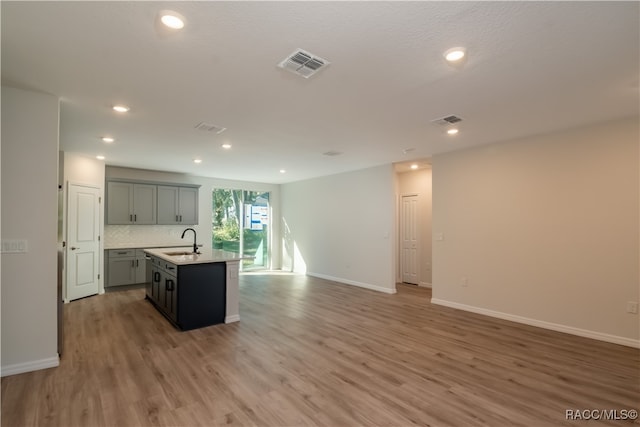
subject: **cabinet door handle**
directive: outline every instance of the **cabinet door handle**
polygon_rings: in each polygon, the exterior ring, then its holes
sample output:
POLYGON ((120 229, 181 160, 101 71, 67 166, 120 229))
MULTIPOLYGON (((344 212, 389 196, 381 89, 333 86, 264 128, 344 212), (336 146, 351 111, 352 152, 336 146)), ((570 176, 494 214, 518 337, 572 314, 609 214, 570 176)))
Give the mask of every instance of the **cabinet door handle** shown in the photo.
POLYGON ((131 260, 131 267, 135 267, 135 260, 131 260))
POLYGON ((138 215, 134 214, 134 222, 137 222, 137 216, 138 215))
POLYGON ((153 279, 154 282, 158 282, 159 284, 160 280, 160 273, 158 272, 154 272, 153 279))
POLYGON ((184 221, 182 219, 182 215, 180 215, 180 222, 184 221))
POLYGON ((174 281, 170 279, 167 279, 166 282, 166 290, 169 291, 173 291, 174 289, 174 281))
POLYGON ((139 267, 139 259, 136 259, 136 267, 139 267))
POLYGON ((134 215, 130 214, 130 222, 133 222, 133 216, 134 215))
POLYGON ((180 216, 176 215, 176 222, 179 222, 179 217, 180 216))
POLYGON ((70 247, 71 250, 81 249, 79 247, 70 247))

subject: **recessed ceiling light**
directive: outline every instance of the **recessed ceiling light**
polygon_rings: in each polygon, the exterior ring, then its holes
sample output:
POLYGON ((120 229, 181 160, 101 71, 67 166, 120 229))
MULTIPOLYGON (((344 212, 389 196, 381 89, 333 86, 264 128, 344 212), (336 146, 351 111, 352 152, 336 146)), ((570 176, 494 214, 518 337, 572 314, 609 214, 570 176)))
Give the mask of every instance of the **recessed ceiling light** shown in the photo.
POLYGON ((114 107, 113 105, 113 110, 117 112, 124 113, 129 111, 131 109, 127 106, 123 105, 115 105, 114 107))
POLYGON ((202 160, 198 158, 197 158, 192 161, 197 164, 203 163, 202 162, 202 160))
POLYGON ((409 167, 414 170, 417 169, 418 169, 418 165, 417 164, 413 164, 409 167))
POLYGON ((221 147, 224 149, 230 149, 232 147, 231 144, 225 143, 226 144, 222 144, 221 147))
POLYGON ((174 11, 166 10, 160 11, 160 20, 162 24, 169 28, 176 30, 182 29, 185 25, 184 23, 185 19, 182 15, 174 11))
POLYGON ((452 129, 447 130, 447 133, 450 135, 454 135, 458 133, 459 131, 459 130, 455 128, 450 128, 452 129))
POLYGON ((466 54, 466 49, 463 47, 454 47, 444 52, 444 56, 447 61, 451 62, 455 62, 461 60, 466 54))
POLYGON ((111 137, 103 137, 101 138, 103 142, 107 143, 111 143, 115 141, 115 139, 111 137))
POLYGON ((280 172, 282 174, 286 173, 286 170, 284 169, 280 169, 279 173, 280 172))
POLYGON ((105 156, 101 155, 98 155, 97 154, 96 159, 101 160, 105 160, 105 156))

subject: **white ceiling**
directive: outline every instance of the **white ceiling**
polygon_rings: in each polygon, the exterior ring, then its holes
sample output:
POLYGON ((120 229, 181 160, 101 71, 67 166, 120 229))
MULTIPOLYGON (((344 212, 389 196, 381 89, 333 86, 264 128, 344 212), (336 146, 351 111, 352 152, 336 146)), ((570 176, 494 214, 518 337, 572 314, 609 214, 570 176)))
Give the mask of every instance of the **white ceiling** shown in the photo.
POLYGON ((388 163, 428 159, 434 154, 467 147, 639 114, 639 2, 110 2, 1 2, 2 83, 52 93, 61 98, 60 149, 93 155, 105 154, 106 164, 181 172, 204 176, 273 183, 283 183, 388 163), (328 67, 307 80, 275 66, 298 47, 332 62, 328 67), (187 17, 186 27, 180 33, 164 31, 155 24, 160 9, 172 9, 187 17), (449 66, 441 54, 452 46, 466 46, 469 57, 461 68, 449 66), (451 114, 462 116, 459 135, 450 138, 442 127, 430 121, 451 114), (203 120, 229 129, 220 135, 194 129, 203 120), (131 105, 131 112, 122 116, 109 109, 116 102, 131 105), (108 146, 99 140, 106 134, 117 139, 108 146), (225 141, 234 145, 228 152, 219 147, 225 141), (340 156, 323 156, 326 151, 342 151, 340 156), (204 161, 197 166, 192 160, 197 157, 204 161))

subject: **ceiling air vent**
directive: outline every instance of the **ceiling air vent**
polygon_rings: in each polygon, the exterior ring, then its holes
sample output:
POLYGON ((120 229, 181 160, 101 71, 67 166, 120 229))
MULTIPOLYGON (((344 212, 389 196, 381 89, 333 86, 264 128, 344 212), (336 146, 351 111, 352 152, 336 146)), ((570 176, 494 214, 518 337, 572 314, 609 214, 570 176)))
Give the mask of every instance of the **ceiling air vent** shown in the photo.
POLYGON ((445 117, 433 120, 432 119, 432 123, 440 125, 449 125, 457 123, 462 121, 462 118, 459 117, 454 115, 450 115, 445 117))
POLYGON ((226 130, 226 128, 212 124, 204 122, 201 122, 196 125, 195 124, 195 129, 206 131, 213 132, 217 134, 220 134, 226 130))
POLYGON ((329 62, 301 49, 298 49, 277 65, 280 67, 306 78, 310 77, 321 69, 327 66, 329 62))
POLYGON ((324 152, 323 155, 326 156, 332 157, 342 155, 340 154, 344 154, 341 152, 332 150, 330 151, 324 152))

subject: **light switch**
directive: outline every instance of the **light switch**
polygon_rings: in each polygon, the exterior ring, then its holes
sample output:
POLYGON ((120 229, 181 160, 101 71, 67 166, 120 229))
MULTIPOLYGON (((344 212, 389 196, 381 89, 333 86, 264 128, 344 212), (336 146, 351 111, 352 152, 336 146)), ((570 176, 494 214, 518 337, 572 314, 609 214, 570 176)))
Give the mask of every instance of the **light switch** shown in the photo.
POLYGON ((2 253, 28 253, 28 244, 27 240, 21 239, 2 239, 2 253))

